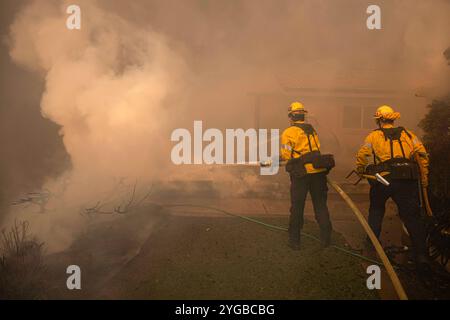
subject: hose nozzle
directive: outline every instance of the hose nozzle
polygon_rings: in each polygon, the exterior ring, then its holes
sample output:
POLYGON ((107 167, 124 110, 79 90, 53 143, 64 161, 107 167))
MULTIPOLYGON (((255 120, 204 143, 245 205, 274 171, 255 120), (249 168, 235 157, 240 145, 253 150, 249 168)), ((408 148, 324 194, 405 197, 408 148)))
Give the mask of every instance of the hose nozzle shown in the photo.
POLYGON ((375 176, 377 181, 381 183, 386 186, 389 186, 390 184, 389 182, 378 173, 376 173, 375 176))

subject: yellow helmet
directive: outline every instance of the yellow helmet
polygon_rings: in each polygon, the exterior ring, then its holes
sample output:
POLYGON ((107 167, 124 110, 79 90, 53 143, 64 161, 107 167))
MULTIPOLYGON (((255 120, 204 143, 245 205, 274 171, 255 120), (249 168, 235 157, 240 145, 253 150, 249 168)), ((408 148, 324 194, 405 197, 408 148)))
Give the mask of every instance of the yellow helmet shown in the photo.
POLYGON ((296 113, 307 113, 307 111, 305 109, 303 104, 299 102, 294 102, 289 106, 288 111, 289 114, 296 113))
POLYGON ((387 105, 381 105, 377 110, 374 116, 375 120, 376 119, 395 120, 400 118, 400 113, 393 110, 393 108, 387 105))

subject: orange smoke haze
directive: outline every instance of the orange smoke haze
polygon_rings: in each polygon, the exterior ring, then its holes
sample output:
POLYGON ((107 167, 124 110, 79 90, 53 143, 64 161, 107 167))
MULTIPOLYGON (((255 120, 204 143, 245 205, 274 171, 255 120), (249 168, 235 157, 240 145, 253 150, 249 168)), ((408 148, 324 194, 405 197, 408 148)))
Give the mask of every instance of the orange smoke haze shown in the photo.
MULTIPOLYGON (((29 71, 30 77, 38 76, 44 80, 44 86, 39 105, 43 116, 60 127, 60 135, 72 166, 58 177, 48 177, 43 187, 61 195, 48 204, 54 212, 43 217, 33 218, 37 234, 52 244, 50 250, 58 250, 67 246, 83 222, 78 212, 80 205, 94 201, 111 187, 112 182, 123 177, 144 181, 172 179, 176 176, 192 179, 202 177, 209 172, 206 168, 173 168, 170 161, 170 133, 174 128, 183 127, 190 129, 194 120, 203 120, 207 127, 227 128, 254 127, 253 93, 281 93, 286 86, 331 88, 340 86, 342 82, 354 87, 387 87, 395 91, 413 91, 419 88, 432 88, 436 95, 443 94, 449 86, 449 71, 442 54, 450 44, 450 2, 445 0, 423 1, 377 1, 382 10, 383 30, 369 31, 366 27, 366 9, 371 1, 268 1, 162 1, 76 0, 82 11, 82 29, 73 32, 65 27, 67 6, 74 1, 28 1, 19 8, 9 30, 8 49, 13 62, 29 71)), ((220 181, 230 173, 223 172, 207 176, 220 181)), ((275 109, 284 115, 287 105, 275 105, 275 109)))

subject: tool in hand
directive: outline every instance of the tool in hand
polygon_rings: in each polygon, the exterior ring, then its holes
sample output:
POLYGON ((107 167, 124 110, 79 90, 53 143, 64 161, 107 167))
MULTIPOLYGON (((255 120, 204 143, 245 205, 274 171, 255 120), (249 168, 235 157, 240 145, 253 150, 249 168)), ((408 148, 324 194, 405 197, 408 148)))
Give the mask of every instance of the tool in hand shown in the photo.
POLYGON ((371 175, 359 173, 355 170, 352 170, 346 177, 347 180, 352 174, 355 174, 360 178, 353 184, 356 185, 364 178, 377 181, 386 186, 388 186, 391 184, 383 177, 389 174, 391 172, 387 172, 377 173, 375 175, 371 175))

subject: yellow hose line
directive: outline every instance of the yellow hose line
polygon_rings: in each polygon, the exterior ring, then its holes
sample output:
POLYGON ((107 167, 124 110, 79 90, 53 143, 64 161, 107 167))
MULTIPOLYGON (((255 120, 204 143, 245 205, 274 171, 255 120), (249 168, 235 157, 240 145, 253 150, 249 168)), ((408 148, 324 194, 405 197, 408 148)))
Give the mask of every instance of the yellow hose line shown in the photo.
POLYGON ((341 188, 336 182, 328 178, 328 182, 339 194, 345 201, 352 210, 372 242, 381 260, 382 261, 391 280, 398 296, 400 300, 408 300, 408 298, 401 283, 380 243, 375 235, 361 212, 350 198, 341 188))

